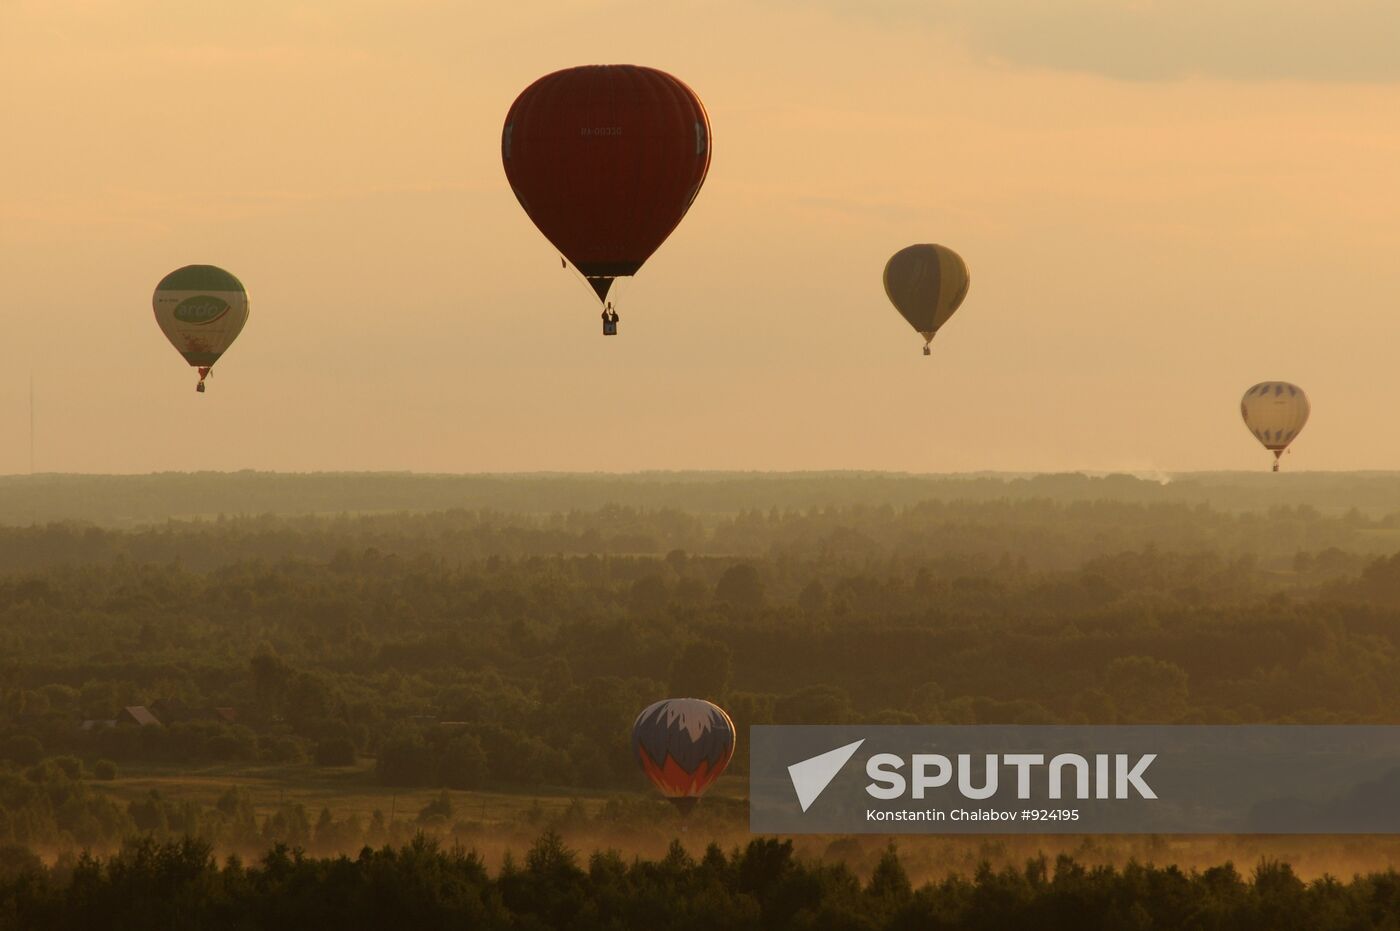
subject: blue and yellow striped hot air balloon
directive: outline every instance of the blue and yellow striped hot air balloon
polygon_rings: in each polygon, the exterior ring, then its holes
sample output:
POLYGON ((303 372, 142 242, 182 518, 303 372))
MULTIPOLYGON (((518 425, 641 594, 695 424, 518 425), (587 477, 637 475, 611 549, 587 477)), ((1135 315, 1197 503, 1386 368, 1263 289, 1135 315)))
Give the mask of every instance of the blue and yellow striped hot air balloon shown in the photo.
POLYGON ((971 284, 967 268, 961 257, 951 249, 937 244, 917 244, 905 248, 894 254, 887 262, 883 277, 884 287, 888 298, 902 316, 925 340, 924 355, 930 355, 929 344, 937 332, 961 305, 971 284))

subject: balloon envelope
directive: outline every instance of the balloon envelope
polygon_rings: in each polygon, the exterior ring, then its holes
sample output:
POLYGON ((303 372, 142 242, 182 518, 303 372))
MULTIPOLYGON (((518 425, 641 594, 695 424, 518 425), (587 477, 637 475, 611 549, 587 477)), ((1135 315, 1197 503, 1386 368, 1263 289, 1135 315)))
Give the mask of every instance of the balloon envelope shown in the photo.
POLYGON ((905 248, 894 254, 886 264, 883 277, 885 291, 890 301, 909 324, 927 340, 931 340, 938 330, 960 306, 966 296, 970 283, 969 275, 965 263, 952 249, 936 244, 917 244, 905 248))
POLYGON ((703 185, 710 162, 710 126, 707 113, 695 93, 677 78, 656 69, 630 65, 572 67, 539 78, 519 95, 506 116, 502 139, 502 158, 508 182, 525 212, 557 250, 585 275, 603 300, 614 277, 633 275, 677 226, 703 185))
POLYGON ((1241 413, 1246 426, 1265 448, 1275 453, 1276 460, 1302 430, 1310 415, 1310 404, 1302 389, 1290 383, 1275 381, 1256 384, 1246 391, 1241 401, 1241 413))
POLYGON ((229 347, 243 329, 249 315, 249 302, 245 288, 235 276, 220 268, 208 265, 189 265, 170 273, 158 284, 153 296, 153 307, 157 323, 173 346, 191 366, 206 369, 214 364, 229 347))
POLYGON ((644 709, 633 724, 632 749, 643 769, 657 789, 683 811, 687 811, 723 772, 733 755, 735 747, 735 728, 727 713, 711 702, 692 698, 660 700, 644 709))

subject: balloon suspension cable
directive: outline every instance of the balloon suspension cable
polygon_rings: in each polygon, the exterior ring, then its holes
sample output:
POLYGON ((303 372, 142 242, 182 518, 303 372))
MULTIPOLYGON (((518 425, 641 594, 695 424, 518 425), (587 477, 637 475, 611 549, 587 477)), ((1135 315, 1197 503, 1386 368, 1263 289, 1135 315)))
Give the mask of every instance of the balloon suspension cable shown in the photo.
MULTIPOLYGON (((588 288, 589 292, 597 298, 598 294, 594 284, 595 280, 584 275, 578 268, 567 261, 565 257, 560 255, 561 268, 568 269, 578 281, 588 288)), ((599 300, 606 308, 611 309, 615 303, 624 279, 623 277, 614 277, 607 280, 611 282, 607 297, 599 300)))
POLYGON ((570 271, 575 279, 585 286, 592 295, 597 296, 590 279, 569 262, 561 255, 561 267, 570 271))
POLYGON ((614 306, 620 302, 620 296, 625 287, 624 282, 631 280, 624 277, 616 277, 610 280, 612 282, 608 293, 607 304, 614 306))

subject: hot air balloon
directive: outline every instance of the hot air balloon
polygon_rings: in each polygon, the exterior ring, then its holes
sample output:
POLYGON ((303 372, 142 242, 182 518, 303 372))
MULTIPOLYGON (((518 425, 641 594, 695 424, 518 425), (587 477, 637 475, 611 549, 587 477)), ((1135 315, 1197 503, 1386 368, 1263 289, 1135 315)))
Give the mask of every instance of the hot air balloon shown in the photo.
POLYGON ((196 391, 205 392, 205 380, 213 366, 241 332, 248 318, 249 304, 246 290, 237 278, 223 269, 208 265, 189 265, 170 273, 158 285, 152 298, 156 321, 173 346, 199 374, 196 391))
POLYGON ((1310 412, 1310 404, 1302 389, 1288 382, 1264 382, 1255 385, 1246 391, 1241 401, 1241 414, 1246 426, 1265 447, 1274 453, 1273 471, 1279 471, 1279 459, 1307 422, 1310 412))
POLYGON ((883 277, 885 291, 890 301, 904 318, 925 340, 924 355, 931 355, 929 344, 937 332, 961 305, 967 293, 970 281, 966 265, 958 254, 945 246, 934 244, 917 244, 905 248, 894 254, 886 264, 883 277))
POLYGON ((539 78, 519 95, 506 115, 502 138, 502 157, 507 180, 525 212, 556 249, 585 277, 608 312, 608 293, 616 277, 633 276, 682 220, 705 180, 711 157, 710 123, 705 108, 693 91, 677 78, 656 69, 630 65, 574 67, 539 78))
POLYGON ((733 756, 736 736, 733 723, 725 711, 709 701, 691 698, 661 700, 644 709, 633 724, 632 748, 646 774, 657 788, 684 814, 688 814, 700 797, 721 774, 733 756))

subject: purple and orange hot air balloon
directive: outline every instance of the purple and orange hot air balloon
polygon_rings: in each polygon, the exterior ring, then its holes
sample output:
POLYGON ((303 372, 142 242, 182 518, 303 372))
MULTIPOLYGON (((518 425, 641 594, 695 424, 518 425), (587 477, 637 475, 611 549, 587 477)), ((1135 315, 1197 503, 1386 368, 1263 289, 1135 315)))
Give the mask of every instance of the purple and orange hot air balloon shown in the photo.
POLYGON ((659 701, 647 707, 637 718, 632 732, 632 748, 646 774, 660 792, 684 814, 688 814, 700 797, 720 776, 734 754, 736 735, 733 722, 725 711, 711 702, 693 698, 680 698, 659 701))

